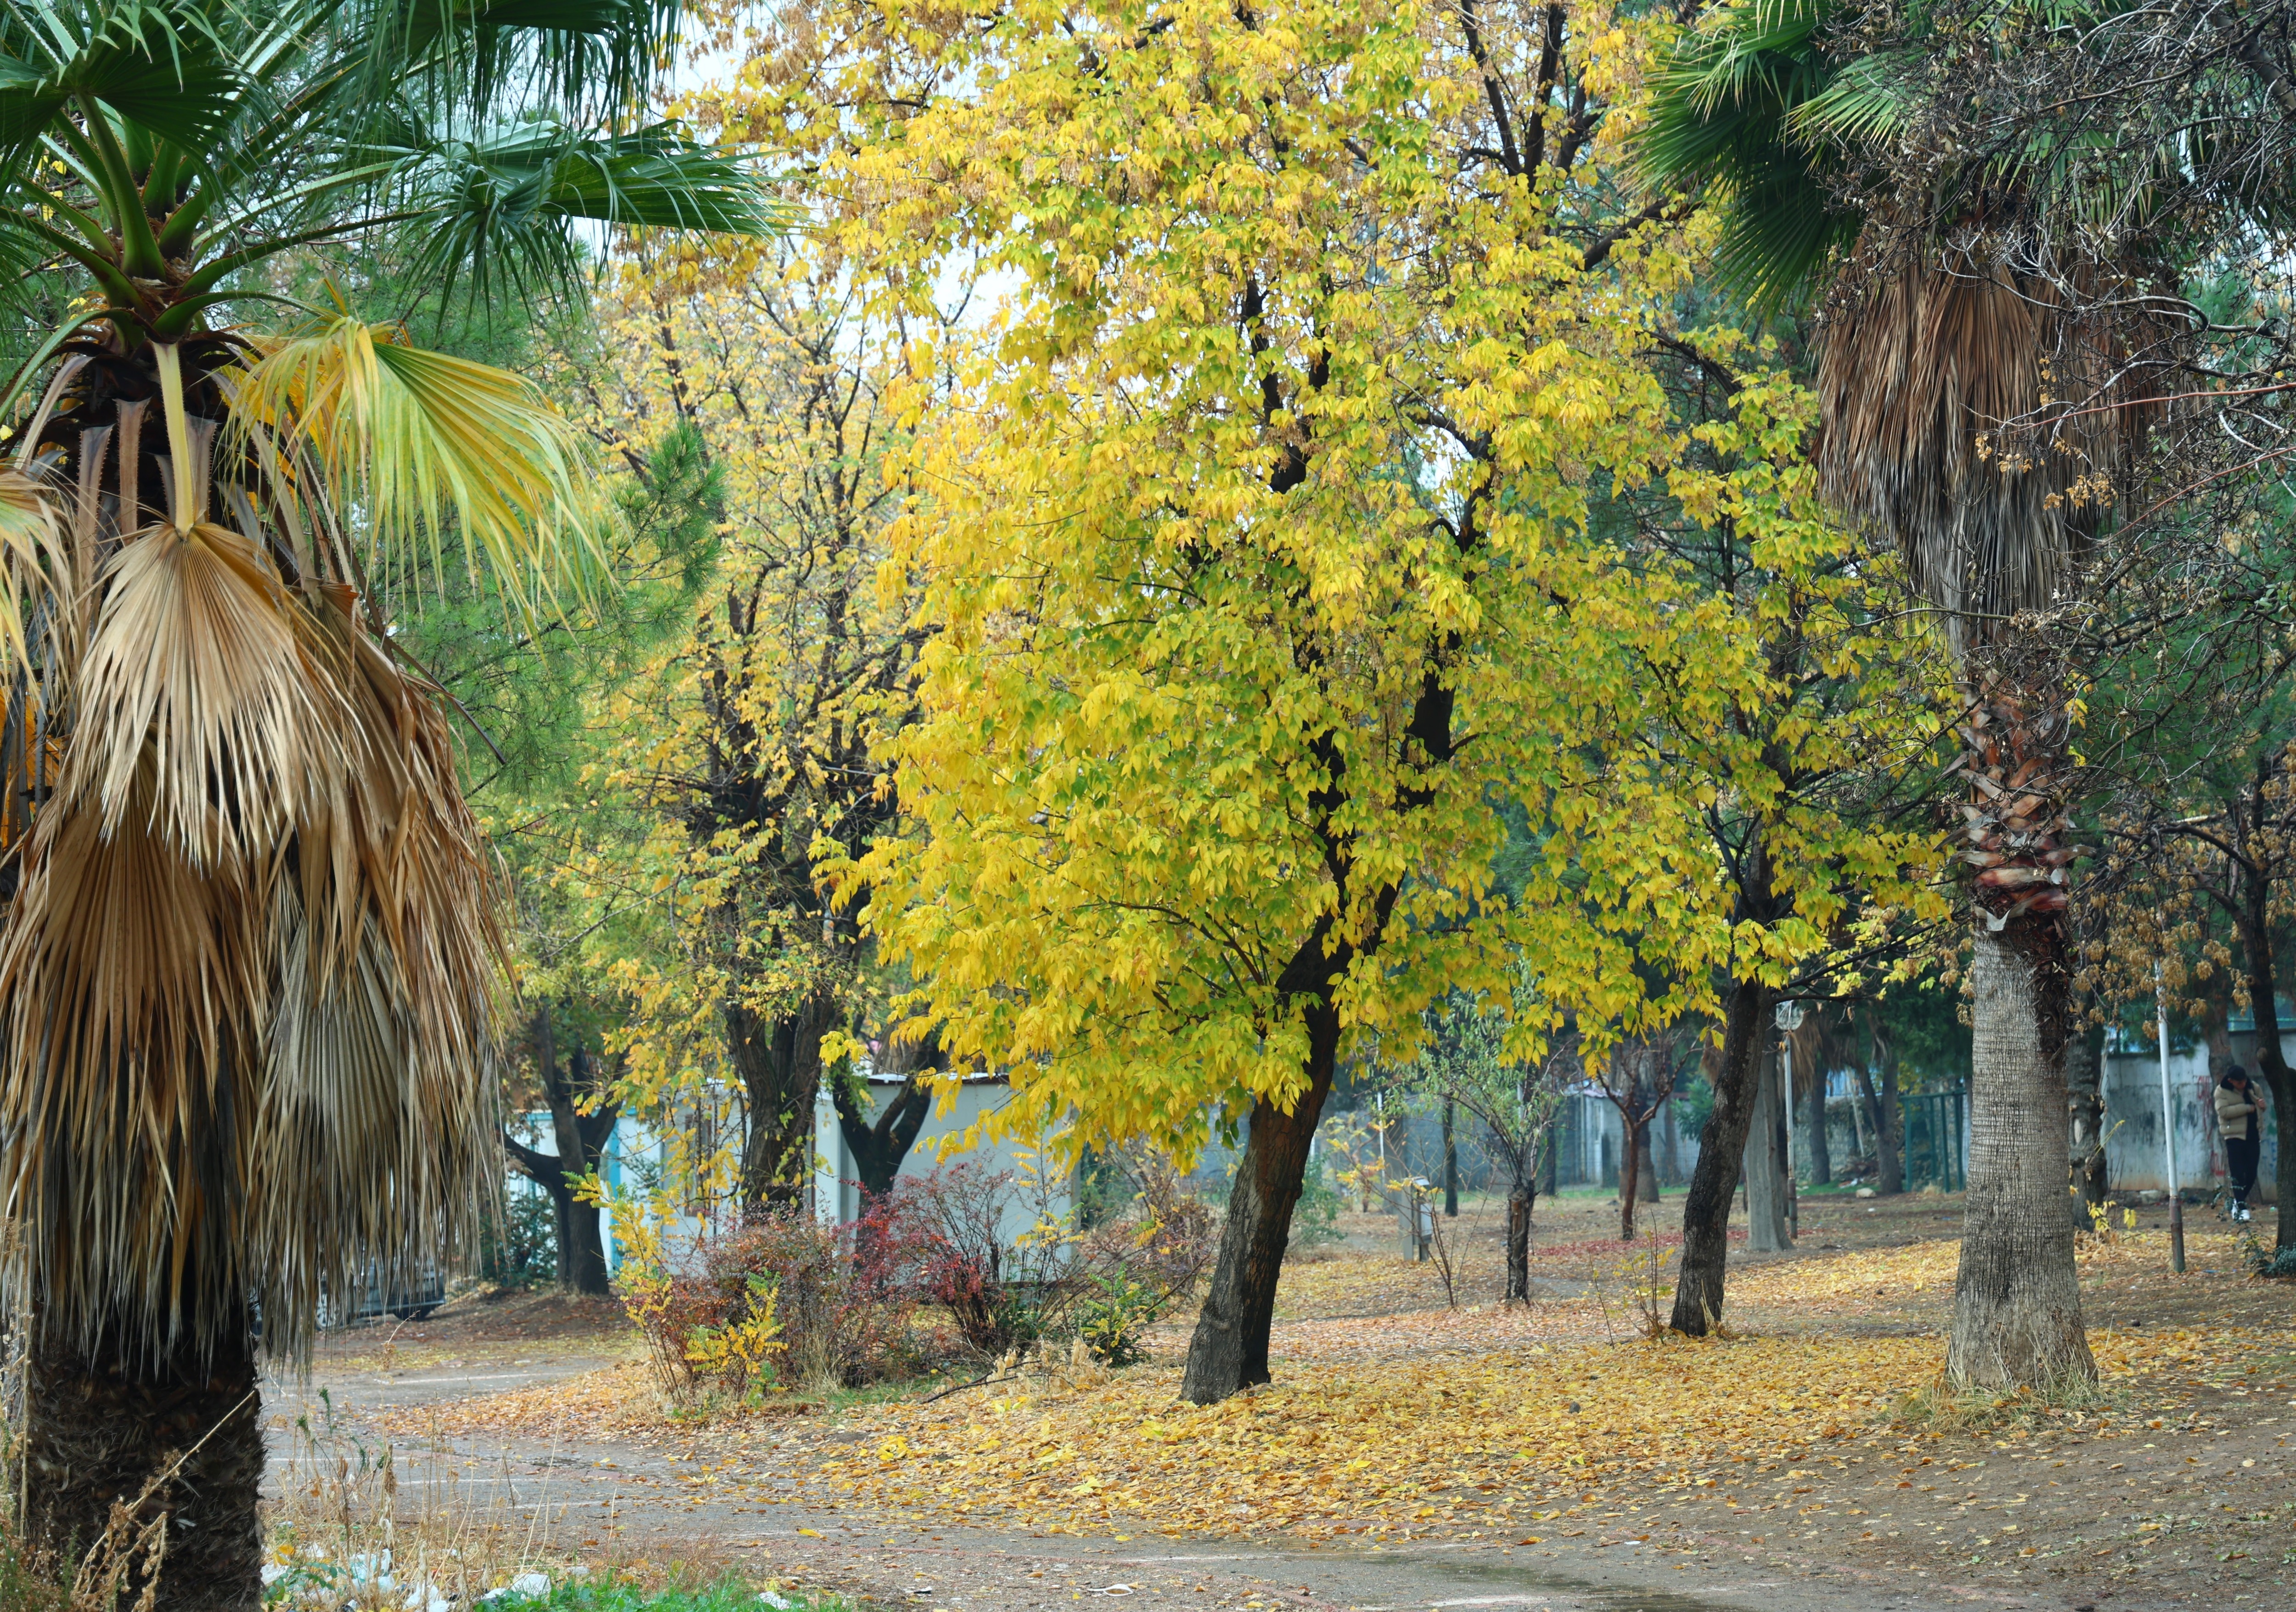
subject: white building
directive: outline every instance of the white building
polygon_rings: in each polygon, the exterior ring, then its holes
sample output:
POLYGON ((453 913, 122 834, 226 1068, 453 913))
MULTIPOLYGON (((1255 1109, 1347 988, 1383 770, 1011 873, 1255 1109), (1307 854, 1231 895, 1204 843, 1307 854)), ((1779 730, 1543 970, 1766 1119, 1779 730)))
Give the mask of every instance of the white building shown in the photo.
MULTIPOLYGON (((899 1178, 922 1178, 945 1162, 967 1161, 992 1173, 1011 1173, 1016 1183, 1004 1211, 1002 1232, 1008 1242, 1033 1228, 1044 1215, 1064 1219, 1073 1208, 1073 1174, 1014 1137, 988 1134, 1013 1094, 1005 1076, 976 1073, 939 1096, 898 1170, 899 1178)), ((687 1158, 721 1153, 721 1174, 737 1165, 742 1126, 738 1098, 714 1084, 674 1132, 626 1116, 618 1120, 601 1158, 600 1174, 610 1197, 654 1193, 687 1158)), ((826 1084, 818 1092, 815 1116, 813 1206, 817 1219, 842 1224, 860 1214, 861 1186, 853 1156, 845 1142, 826 1084)), ((691 1197, 664 1229, 668 1246, 684 1248, 723 1228, 736 1207, 730 1189, 691 1197)), ((540 1153, 556 1157, 555 1139, 547 1112, 521 1115, 519 1140, 540 1153)), ((869 1120, 873 1124, 901 1087, 900 1076, 866 1076, 869 1120)), ((609 1210, 598 1208, 609 1272, 619 1268, 620 1254, 609 1210)), ((540 1194, 541 1187, 512 1170, 508 1189, 514 1193, 540 1194)))

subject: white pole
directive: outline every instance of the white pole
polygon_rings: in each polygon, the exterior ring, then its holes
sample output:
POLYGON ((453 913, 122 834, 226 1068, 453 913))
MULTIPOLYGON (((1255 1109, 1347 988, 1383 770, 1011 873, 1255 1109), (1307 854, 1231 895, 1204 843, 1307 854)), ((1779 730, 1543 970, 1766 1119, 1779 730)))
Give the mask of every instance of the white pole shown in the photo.
POLYGON ((2165 1165, 2170 1208, 2172 1269, 2181 1273, 2185 1269, 2180 1195, 2174 1135, 2174 1114, 2169 1068, 2169 1027, 2160 968, 2156 962, 2156 1014, 2165 1165))

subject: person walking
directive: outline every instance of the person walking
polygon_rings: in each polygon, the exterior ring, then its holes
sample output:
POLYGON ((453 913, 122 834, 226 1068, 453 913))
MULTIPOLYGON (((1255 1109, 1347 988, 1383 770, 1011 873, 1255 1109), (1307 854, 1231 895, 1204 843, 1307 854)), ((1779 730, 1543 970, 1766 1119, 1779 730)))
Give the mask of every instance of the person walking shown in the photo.
POLYGON ((2213 1095, 2220 1133, 2223 1137, 2233 1198, 2232 1219, 2244 1223, 2251 1218, 2248 1199, 2257 1178, 2260 1150, 2260 1118, 2256 1092, 2245 1070, 2236 1064, 2226 1070, 2213 1095))

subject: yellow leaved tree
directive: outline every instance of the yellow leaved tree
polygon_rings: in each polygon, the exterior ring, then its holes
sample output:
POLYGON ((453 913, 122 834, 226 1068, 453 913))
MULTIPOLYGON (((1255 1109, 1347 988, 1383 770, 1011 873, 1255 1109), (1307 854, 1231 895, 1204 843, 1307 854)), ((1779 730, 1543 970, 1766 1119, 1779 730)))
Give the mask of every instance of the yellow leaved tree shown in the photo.
MULTIPOLYGON (((883 471, 894 430, 885 390, 900 368, 900 348, 840 284, 835 263, 816 251, 781 246, 750 251, 667 250, 631 259, 603 313, 603 360, 582 369, 586 418, 617 457, 642 465, 672 436, 698 442, 723 512, 714 572, 691 622, 642 675, 597 696, 606 749, 587 782, 636 832, 575 842, 567 857, 576 899, 597 912, 583 965, 614 987, 627 1011, 614 1039, 621 1100, 657 1117, 713 1105, 709 1087, 723 1080, 743 1126, 685 1160, 686 1174, 732 1176, 744 1214, 794 1204, 812 1174, 815 1093, 837 1071, 823 1043, 866 1022, 878 992, 856 920, 833 909, 815 872, 820 857, 849 858, 892 823, 895 804, 882 746, 910 714, 916 642, 907 597, 878 591, 887 520, 899 502, 883 471)), ((878 1128, 839 1084, 840 1107, 866 1144, 923 1115, 922 1075, 878 1128)), ((919 1061, 914 1047, 882 1050, 881 1066, 919 1061)))
MULTIPOLYGON (((1662 486, 1688 521, 1726 527, 1795 577, 1838 568, 1844 540, 1821 521, 1797 466, 1804 398, 1783 384, 1742 388, 1727 455, 1681 422, 1649 360, 1703 233, 1657 204, 1626 209, 1608 176, 1644 61, 1666 25, 1601 8, 1308 4, 1004 7, 988 20, 926 6, 836 4, 756 37, 740 78, 708 110, 723 128, 791 132, 825 196, 824 233, 893 307, 915 307, 954 264, 979 265, 1008 291, 996 318, 939 346, 951 393, 918 398, 889 589, 922 588, 921 714, 891 743, 910 832, 885 839, 841 872, 890 950, 918 969, 927 1017, 955 1051, 1009 1070, 1030 1121, 1188 1144, 1221 1114, 1248 1133, 1183 1391, 1203 1403, 1265 1379, 1275 1285, 1311 1135, 1342 1050, 1365 1034, 1407 1046, 1426 1003, 1454 987, 1504 1003, 1523 967, 1511 1043, 1524 1053, 1570 1014, 1596 1057, 1620 1039, 1714 1007, 1718 978, 1783 973, 1842 927, 1841 847, 1764 912, 1740 912, 1710 820, 1718 806, 1777 822, 1784 848, 1862 831, 1779 789, 1769 748, 1732 726, 1778 688, 1749 613, 1788 605, 1714 583, 1616 517, 1624 492, 1662 486), (1533 850, 1514 892, 1496 883, 1513 810, 1533 850)), ((1862 861, 1897 872, 1896 847, 1877 844, 1862 861)))

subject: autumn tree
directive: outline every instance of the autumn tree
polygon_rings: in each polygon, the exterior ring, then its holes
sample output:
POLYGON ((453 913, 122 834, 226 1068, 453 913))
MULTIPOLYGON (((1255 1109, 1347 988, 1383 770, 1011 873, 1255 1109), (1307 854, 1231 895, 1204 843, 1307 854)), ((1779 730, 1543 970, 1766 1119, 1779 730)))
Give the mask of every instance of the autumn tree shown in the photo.
MULTIPOLYGON (((2080 978, 2097 1034, 2120 1003, 2152 1002, 2155 990, 2166 991, 2171 1007, 2220 1024, 2229 1008, 2243 1003, 2254 1017, 2257 1072, 2271 1094, 2270 1118, 2279 1138, 2277 1246, 2296 1242, 2296 1085, 2284 1052, 2278 1005, 2296 894, 2296 682, 2286 649, 2291 631, 2280 551, 2245 543, 2225 546, 2208 571, 2180 565, 2178 577, 2143 589, 2143 604, 2167 618, 2161 629, 2109 664, 2091 695, 2101 731, 2144 735, 2112 759, 2119 780, 2102 817, 2104 863, 2080 978)), ((2267 495, 2240 525, 2268 528, 2285 517, 2284 500, 2267 495)))
MULTIPOLYGON (((1822 939, 1826 921, 1767 932, 1717 907, 1702 800, 1645 735, 1652 686, 1756 709, 1771 691, 1731 607, 1591 529, 1597 489, 1680 473, 1702 520, 1739 521, 1798 576, 1841 545, 1768 451, 1799 394, 1754 384, 1736 395, 1747 462, 1723 472, 1681 465, 1641 319, 1681 282, 1684 244, 1660 208, 1622 209, 1602 166, 1622 130, 1613 109, 1660 23, 1545 8, 1341 8, 1308 3, 1267 11, 1003 8, 997 28, 917 28, 867 5, 839 6, 761 37, 723 127, 788 129, 819 174, 834 236, 889 297, 917 296, 955 258, 1009 277, 1011 295, 950 399, 922 420, 897 550, 923 586, 922 716, 896 747, 915 830, 859 863, 873 927, 916 967, 952 1051, 1011 1070, 1024 1107, 1080 1134, 1199 1134, 1209 1105, 1244 1117, 1245 1150, 1184 1388, 1201 1402, 1264 1379, 1274 1286, 1315 1123, 1343 1048, 1366 1032, 1408 1033, 1438 994, 1506 989, 1521 957, 1538 977, 1522 1047, 1573 1009, 1604 1035, 1628 1035, 1711 1000, 1711 967, 1737 950, 1765 978, 1822 939), (1546 850, 1519 900, 1493 898, 1494 800, 1526 800, 1546 850), (1631 929, 1666 930, 1681 965, 1666 992, 1628 992, 1631 929)), ((1717 750, 1752 766, 1760 750, 1730 737, 1717 750)))
MULTIPOLYGON (((747 1119, 737 1169, 739 1199, 750 1214, 794 1203, 811 1176, 814 1095, 837 1071, 823 1043, 856 1027, 873 997, 868 955, 853 918, 829 902, 816 871, 824 855, 850 859, 896 821, 884 745, 909 713, 917 633, 902 591, 880 592, 885 522, 898 498, 882 468, 898 428, 886 393, 899 356, 822 257, 787 250, 736 258, 666 252, 628 263, 603 315, 605 362, 584 368, 585 418, 634 464, 688 433, 722 489, 722 527, 701 608, 647 672, 600 699, 614 738, 594 773, 598 789, 652 825, 635 847, 592 843, 576 853, 582 888, 603 907, 641 885, 648 921, 589 947, 588 962, 628 994, 624 1092, 641 1106, 658 1106, 729 1067, 747 1119)), ((922 1070, 894 1104, 906 1115, 922 1101, 922 1070)), ((839 1102, 857 1122, 856 1093, 839 1081, 839 1102)))
POLYGON ((1509 1050, 1509 1030, 1519 1011, 1511 1001, 1491 1008, 1456 994, 1428 1011, 1431 1023, 1419 1056, 1396 1072, 1397 1083, 1473 1117, 1484 1131, 1484 1145, 1507 1169, 1505 1303, 1528 1303, 1530 1236, 1543 1159, 1553 1145, 1553 1134, 1568 1084, 1580 1074, 1573 1035, 1555 1035, 1544 1055, 1529 1059, 1509 1050))

